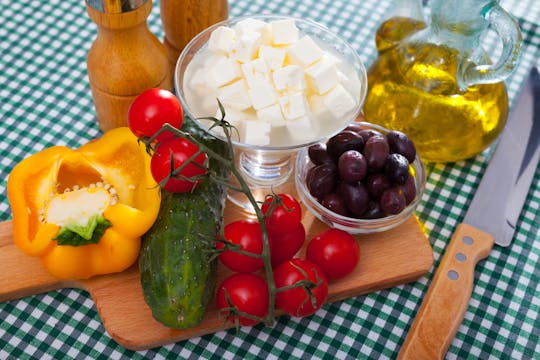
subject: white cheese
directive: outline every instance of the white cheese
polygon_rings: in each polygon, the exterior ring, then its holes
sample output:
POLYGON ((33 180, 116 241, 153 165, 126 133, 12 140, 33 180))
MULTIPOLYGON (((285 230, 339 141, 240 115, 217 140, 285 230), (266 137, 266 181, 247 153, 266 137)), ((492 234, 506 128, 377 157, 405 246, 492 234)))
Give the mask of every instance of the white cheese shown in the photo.
POLYGON ((314 139, 314 134, 318 133, 317 123, 315 123, 307 116, 302 116, 296 119, 288 120, 286 123, 288 133, 291 138, 297 143, 312 140, 314 139))
POLYGON ((220 26, 212 32, 208 41, 208 48, 215 53, 220 54, 227 55, 229 52, 235 39, 235 31, 228 27, 224 26, 220 26))
MULTIPOLYGON (((242 139, 244 131, 244 123, 248 121, 253 121, 257 119, 255 111, 249 109, 247 110, 239 110, 232 108, 224 107, 225 112, 225 116, 224 120, 226 121, 234 127, 230 129, 230 134, 232 139, 236 141, 240 141, 242 139)), ((212 132, 218 135, 225 137, 224 129, 220 126, 217 126, 212 129, 212 132)), ((221 121, 222 114, 219 108, 216 111, 215 118, 221 121)), ((212 126, 214 122, 210 120, 203 120, 203 123, 208 127, 212 126)))
POLYGON ((307 82, 312 89, 317 93, 322 94, 326 92, 336 86, 339 82, 338 70, 337 69, 334 61, 324 55, 320 60, 316 62, 312 65, 308 67, 305 71, 307 82))
POLYGON ((192 76, 189 82, 190 87, 194 90, 197 94, 206 96, 208 93, 216 91, 216 86, 214 86, 208 75, 208 71, 204 68, 200 68, 195 71, 192 76))
MULTIPOLYGON (((233 126, 237 126, 241 125, 245 121, 250 120, 256 120, 257 118, 255 111, 249 109, 247 110, 240 110, 233 108, 224 106, 225 116, 224 120, 228 122, 233 126)), ((222 115, 219 106, 214 117, 220 120, 222 115)))
POLYGON ((204 111, 204 114, 212 114, 218 106, 217 97, 218 97, 217 92, 217 88, 210 93, 206 93, 206 97, 204 97, 199 104, 199 105, 202 111, 204 111))
POLYGON ((314 41, 310 36, 306 35, 300 39, 289 47, 287 53, 289 59, 292 64, 295 64, 305 68, 317 61, 323 56, 324 52, 314 41))
POLYGON ((237 35, 240 37, 245 34, 256 32, 260 34, 261 38, 262 44, 271 44, 272 38, 272 32, 271 28, 269 24, 257 19, 249 18, 244 20, 240 21, 236 24, 234 29, 237 35))
POLYGON ((231 58, 240 62, 245 63, 255 58, 258 52, 259 48, 262 43, 262 35, 258 32, 247 32, 237 36, 237 40, 232 44, 231 50, 229 54, 231 58))
POLYGON ((276 69, 273 73, 273 79, 276 90, 283 92, 289 93, 301 91, 306 89, 306 84, 303 71, 299 66, 295 65, 289 65, 282 68, 276 69))
POLYGON ((222 54, 215 54, 211 52, 210 52, 208 57, 203 60, 203 67, 207 69, 208 70, 212 68, 214 66, 224 58, 228 57, 227 56, 222 54))
MULTIPOLYGON (((193 99, 196 116, 215 114, 216 118, 221 118, 216 99, 220 100, 225 108, 225 119, 241 133, 233 139, 257 145, 300 143, 314 139, 344 123, 358 104, 361 85, 354 71, 335 51, 324 51, 314 37, 301 34, 293 19, 266 22, 248 17, 236 24, 233 28, 218 27, 211 35, 199 65, 186 79, 185 85, 193 99)), ((222 132, 221 128, 213 132, 222 132)))
POLYGON ((286 50, 282 48, 273 47, 273 46, 262 45, 259 49, 259 58, 264 60, 269 68, 272 70, 275 70, 282 67, 285 59, 286 54, 286 50))
POLYGON ((270 24, 272 30, 273 44, 276 45, 282 45, 289 44, 293 43, 297 41, 299 36, 299 31, 293 19, 286 19, 273 21, 270 24))
POLYGON ((218 89, 218 97, 221 102, 225 107, 232 108, 239 110, 243 110, 248 109, 252 105, 248 95, 248 89, 245 80, 239 80, 218 89))
POLYGON ((263 79, 258 79, 253 82, 252 87, 248 90, 248 94, 252 105, 255 110, 258 110, 276 103, 277 99, 277 95, 270 81, 263 79))
POLYGON ((242 76, 241 71, 239 64, 235 61, 226 57, 222 57, 217 60, 209 70, 211 78, 211 82, 212 80, 218 88, 240 78, 242 76))
POLYGON ((278 101, 282 112, 286 120, 290 120, 298 118, 308 114, 309 108, 304 95, 301 91, 296 93, 290 94, 279 97, 278 101))
POLYGON ((354 81, 354 79, 348 77, 340 71, 338 71, 338 75, 339 81, 341 84, 349 93, 350 94, 354 96, 359 96, 360 91, 359 87, 359 83, 354 81))
POLYGON ((326 105, 324 103, 324 97, 320 95, 316 94, 311 94, 313 95, 308 96, 307 100, 311 111, 313 114, 318 115, 326 111, 327 111, 326 105))
POLYGON ((337 119, 341 119, 350 112, 356 107, 357 103, 353 98, 341 84, 339 84, 323 96, 323 100, 324 104, 329 110, 333 116, 337 119))
POLYGON ((267 107, 257 110, 257 115, 258 119, 269 122, 273 127, 280 127, 285 126, 286 123, 280 108, 279 104, 274 104, 267 107))
POLYGON ((270 74, 266 62, 262 59, 259 58, 254 60, 247 62, 241 65, 241 69, 245 79, 248 85, 248 87, 252 88, 257 80, 265 80, 270 81, 270 74))
POLYGON ((270 142, 270 136, 271 124, 266 121, 257 120, 255 121, 248 121, 244 122, 244 135, 243 142, 254 145, 268 145, 270 142))

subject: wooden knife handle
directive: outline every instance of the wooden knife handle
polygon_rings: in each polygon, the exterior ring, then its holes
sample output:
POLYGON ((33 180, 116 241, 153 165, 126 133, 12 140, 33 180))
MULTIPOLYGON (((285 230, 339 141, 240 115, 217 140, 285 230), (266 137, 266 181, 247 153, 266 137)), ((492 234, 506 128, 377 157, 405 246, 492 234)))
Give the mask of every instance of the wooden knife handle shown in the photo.
POLYGON ((490 235, 466 224, 459 224, 447 248, 436 273, 415 318, 399 354, 398 359, 412 359, 416 360, 427 359, 443 359, 462 321, 472 293, 474 278, 474 269, 477 262, 488 256, 493 246, 494 238, 490 235))

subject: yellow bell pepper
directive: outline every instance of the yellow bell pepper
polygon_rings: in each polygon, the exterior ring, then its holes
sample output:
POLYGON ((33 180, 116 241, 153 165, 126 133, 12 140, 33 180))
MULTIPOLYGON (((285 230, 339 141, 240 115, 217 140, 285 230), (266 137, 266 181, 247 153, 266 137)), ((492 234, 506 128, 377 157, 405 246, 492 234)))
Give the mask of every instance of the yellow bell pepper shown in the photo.
POLYGON ((153 224, 160 208, 160 191, 150 172, 150 156, 127 127, 110 130, 100 138, 90 142, 75 150, 60 146, 50 147, 25 159, 15 166, 8 179, 7 190, 13 217, 13 237, 16 245, 26 254, 40 257, 43 265, 53 276, 63 279, 83 279, 96 275, 124 271, 137 260, 141 244, 140 238, 153 224))

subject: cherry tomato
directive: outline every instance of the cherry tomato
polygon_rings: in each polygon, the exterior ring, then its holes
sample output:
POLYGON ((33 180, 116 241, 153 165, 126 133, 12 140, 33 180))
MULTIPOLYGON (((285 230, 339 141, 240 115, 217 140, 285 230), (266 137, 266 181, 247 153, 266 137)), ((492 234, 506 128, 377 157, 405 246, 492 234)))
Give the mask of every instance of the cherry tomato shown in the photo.
POLYGON ((279 234, 269 233, 269 241, 271 256, 271 263, 274 268, 282 262, 290 259, 298 252, 305 242, 306 236, 305 228, 302 223, 298 223, 295 229, 284 234, 279 234))
POLYGON ((311 315, 323 305, 328 293, 328 285, 327 280, 323 272, 315 265, 311 261, 295 258, 281 263, 274 271, 274 277, 275 285, 277 289, 296 284, 300 281, 305 280, 310 281, 315 285, 308 290, 302 286, 282 291, 278 291, 275 298, 276 307, 282 310, 289 315, 299 317, 311 315))
POLYGON ((266 223, 269 231, 278 234, 284 234, 295 229, 301 221, 302 214, 299 202, 290 194, 278 194, 276 197, 272 195, 267 196, 260 210, 265 214, 269 213, 266 219, 266 223))
POLYGON ((216 296, 220 316, 225 316, 234 324, 237 318, 240 325, 254 325, 260 321, 243 316, 230 311, 229 308, 234 307, 240 312, 261 318, 267 316, 269 305, 269 295, 266 281, 259 276, 254 274, 244 273, 237 273, 228 277, 222 282, 218 288, 216 296))
MULTIPOLYGON (((262 232, 259 223, 251 220, 239 220, 227 224, 224 229, 224 236, 226 240, 234 244, 240 245, 240 250, 256 254, 262 254, 263 249, 262 236, 262 232)), ((246 273, 253 272, 263 267, 263 263, 262 259, 239 253, 232 250, 227 250, 219 255, 220 261, 231 270, 246 273)), ((223 249, 225 245, 221 242, 217 242, 216 249, 223 249)))
MULTIPOLYGON (((171 171, 171 153, 174 160, 174 168, 176 169, 183 165, 193 155, 199 151, 198 147, 187 139, 181 138, 172 138, 159 144, 151 159, 151 172, 155 181, 159 183, 168 177, 171 171)), ((204 175, 207 171, 205 169, 196 165, 193 162, 188 164, 181 170, 179 174, 168 179, 163 188, 168 191, 173 192, 189 192, 196 186, 199 181, 195 181, 186 179, 196 176, 204 175)), ((205 164, 207 157, 206 153, 201 153, 192 160, 201 166, 205 164)))
POLYGON ((333 280, 341 278, 352 272, 358 263, 360 255, 360 248, 355 238, 350 234, 344 231, 337 229, 328 229, 316 236, 309 242, 306 252, 306 258, 315 264, 319 266, 326 276, 328 280, 333 280))
MULTIPOLYGON (((136 137, 152 137, 166 122, 178 129, 182 126, 183 116, 183 112, 180 102, 176 96, 170 91, 158 88, 151 88, 143 92, 134 99, 128 110, 127 122, 130 129, 136 137)), ((167 131, 160 134, 156 139, 160 142, 174 137, 173 133, 167 131)))

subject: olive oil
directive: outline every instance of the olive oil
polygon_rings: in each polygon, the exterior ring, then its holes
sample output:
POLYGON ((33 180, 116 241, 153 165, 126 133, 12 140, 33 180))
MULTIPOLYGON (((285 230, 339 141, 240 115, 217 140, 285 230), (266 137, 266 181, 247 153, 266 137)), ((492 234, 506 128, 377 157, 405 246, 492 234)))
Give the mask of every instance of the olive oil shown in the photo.
POLYGON ((367 121, 406 133, 413 141, 422 159, 428 162, 454 162, 474 156, 490 145, 502 131, 508 114, 508 99, 504 82, 474 85, 461 90, 457 81, 458 68, 463 60, 458 51, 440 42, 406 41, 400 42, 401 38, 414 38, 414 33, 423 28, 415 19, 393 18, 383 24, 377 34, 377 43, 379 55, 368 71, 368 92, 364 107, 364 111, 367 121))
POLYGON ((381 52, 396 45, 406 37, 418 31, 427 27, 427 25, 424 21, 402 16, 395 16, 384 22, 378 29, 375 38, 375 43, 378 51, 381 52))

